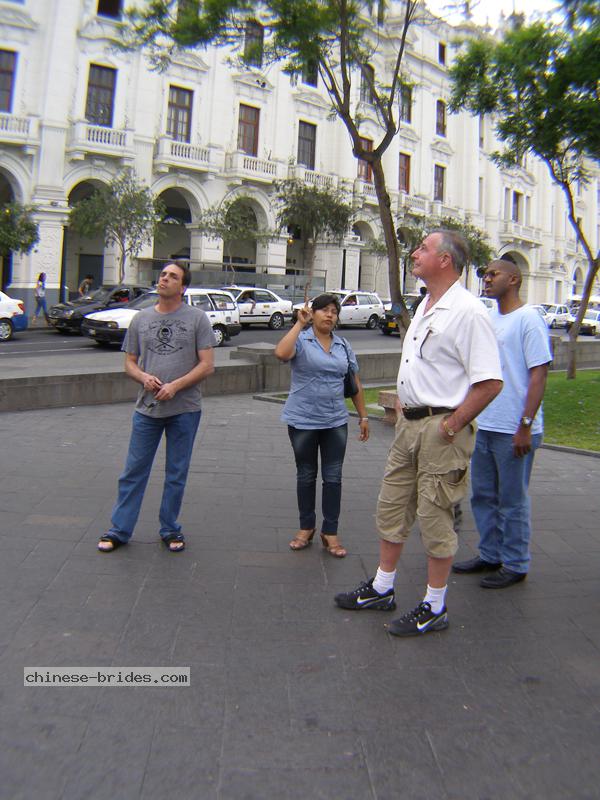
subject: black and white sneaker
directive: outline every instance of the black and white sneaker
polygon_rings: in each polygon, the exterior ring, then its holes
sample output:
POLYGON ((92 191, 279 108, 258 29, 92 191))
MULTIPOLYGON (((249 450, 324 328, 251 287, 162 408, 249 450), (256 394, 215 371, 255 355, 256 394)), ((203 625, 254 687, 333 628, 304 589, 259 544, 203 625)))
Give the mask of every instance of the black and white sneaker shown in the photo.
POLYGON ((397 619, 391 622, 388 628, 389 633, 396 636, 407 636, 420 635, 432 631, 440 631, 448 628, 448 618, 446 606, 437 614, 432 612, 430 603, 423 600, 414 610, 403 615, 397 619))
POLYGON ((345 609, 354 610, 371 609, 387 611, 393 611, 396 607, 394 589, 392 588, 383 594, 379 594, 373 587, 373 577, 369 581, 361 583, 358 588, 348 593, 341 593, 335 596, 334 600, 338 606, 345 609))

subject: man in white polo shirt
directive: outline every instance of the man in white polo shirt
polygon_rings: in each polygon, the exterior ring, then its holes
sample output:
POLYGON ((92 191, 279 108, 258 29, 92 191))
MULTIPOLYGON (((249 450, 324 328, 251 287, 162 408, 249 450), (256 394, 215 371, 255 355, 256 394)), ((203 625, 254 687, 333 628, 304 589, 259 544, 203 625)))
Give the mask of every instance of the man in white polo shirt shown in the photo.
POLYGON ((354 610, 372 609, 392 610, 396 607, 394 589, 397 563, 416 516, 427 555, 428 586, 423 601, 389 625, 388 632, 398 636, 417 635, 446 628, 448 621, 445 599, 448 577, 457 548, 453 509, 466 493, 469 463, 475 440, 475 418, 502 389, 502 374, 497 342, 484 305, 460 285, 459 278, 468 259, 468 247, 462 236, 454 231, 438 230, 429 234, 412 254, 414 276, 426 283, 428 294, 418 308, 404 339, 397 387, 400 413, 378 500, 376 522, 380 539, 380 560, 376 575, 351 592, 338 594, 334 599, 339 607, 354 610))

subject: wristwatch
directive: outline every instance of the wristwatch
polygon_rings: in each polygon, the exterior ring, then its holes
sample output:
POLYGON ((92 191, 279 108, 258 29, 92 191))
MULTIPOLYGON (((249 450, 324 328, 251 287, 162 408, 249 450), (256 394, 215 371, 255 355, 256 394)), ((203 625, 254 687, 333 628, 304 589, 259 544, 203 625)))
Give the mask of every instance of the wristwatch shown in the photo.
POLYGON ((449 427, 448 422, 447 424, 447 419, 443 419, 442 424, 443 427, 448 437, 452 438, 456 435, 456 431, 449 427))
POLYGON ((526 416, 522 416, 520 420, 520 425, 525 428, 529 428, 531 427, 533 423, 533 419, 530 417, 526 416))

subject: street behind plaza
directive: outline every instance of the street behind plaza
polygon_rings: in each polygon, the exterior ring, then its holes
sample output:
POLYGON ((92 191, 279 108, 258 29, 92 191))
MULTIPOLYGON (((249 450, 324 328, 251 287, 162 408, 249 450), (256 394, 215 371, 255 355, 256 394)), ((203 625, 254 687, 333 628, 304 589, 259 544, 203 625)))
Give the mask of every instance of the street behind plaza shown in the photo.
MULTIPOLYGON (((358 443, 353 421, 345 470, 341 536, 350 556, 337 562, 316 546, 295 554, 287 546, 296 524, 294 464, 279 406, 242 395, 207 399, 182 512, 188 548, 182 555, 169 554, 158 542, 156 518, 162 484, 162 456, 154 471, 136 535, 128 547, 109 555, 96 552, 97 537, 105 531, 127 445, 132 405, 124 404, 2 414, 1 420, 0 515, 3 556, 0 563, 0 661, 2 713, 1 800, 217 798, 224 800, 309 797, 354 800, 479 798, 560 800, 598 797, 600 598, 599 459, 546 449, 539 451, 532 482, 534 532, 532 569, 528 581, 501 592, 482 591, 475 577, 453 576, 449 590, 450 629, 418 639, 394 640, 385 633, 386 613, 343 611, 333 605, 334 592, 349 589, 373 573, 378 550, 372 515, 392 430, 375 422, 369 443, 358 443), (23 668, 190 666, 191 686, 182 688, 23 687, 23 668)), ((413 607, 425 588, 425 559, 416 533, 408 543, 397 580, 399 612, 413 607)), ((472 556, 477 539, 466 502, 458 557, 472 556)))

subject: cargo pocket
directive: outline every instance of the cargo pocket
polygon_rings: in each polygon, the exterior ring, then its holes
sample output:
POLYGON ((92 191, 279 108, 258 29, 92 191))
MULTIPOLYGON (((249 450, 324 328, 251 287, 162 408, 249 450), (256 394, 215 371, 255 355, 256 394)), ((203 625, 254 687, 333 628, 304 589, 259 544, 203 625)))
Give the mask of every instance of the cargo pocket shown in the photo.
POLYGON ((442 474, 428 474, 422 484, 421 490, 430 502, 442 509, 449 509, 461 501, 466 496, 468 481, 468 468, 462 469, 454 469, 442 474))

